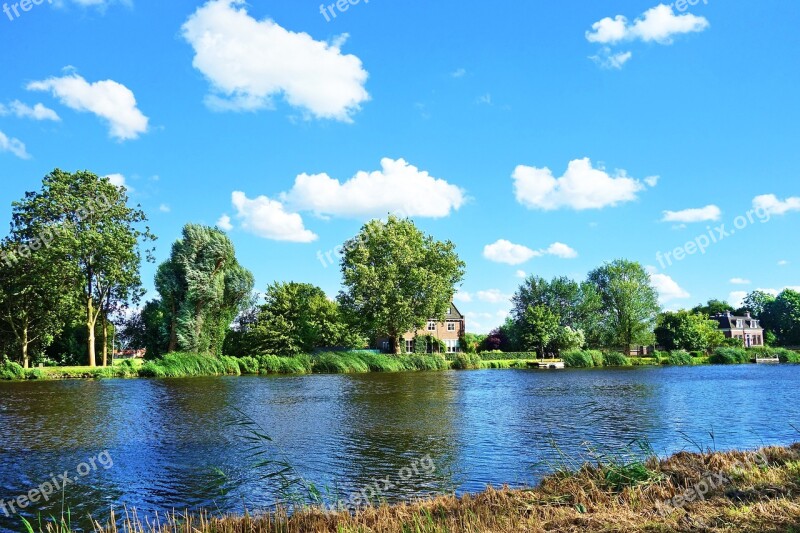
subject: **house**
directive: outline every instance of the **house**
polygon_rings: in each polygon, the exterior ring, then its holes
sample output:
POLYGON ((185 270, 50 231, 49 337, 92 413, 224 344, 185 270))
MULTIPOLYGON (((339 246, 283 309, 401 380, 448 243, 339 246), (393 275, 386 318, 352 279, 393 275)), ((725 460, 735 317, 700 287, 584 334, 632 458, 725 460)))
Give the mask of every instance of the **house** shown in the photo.
POLYGON ((752 318, 749 311, 743 316, 736 316, 729 312, 714 315, 712 319, 716 320, 719 324, 719 328, 724 334, 726 338, 735 338, 740 340, 745 347, 760 347, 764 346, 764 330, 761 326, 759 320, 752 318))
MULTIPOLYGON (((401 336, 402 348, 406 353, 413 353, 415 338, 429 336, 444 342, 446 353, 456 353, 461 351, 460 338, 466 333, 465 317, 451 301, 443 320, 430 319, 422 329, 415 331, 409 331, 401 336)), ((377 340, 377 347, 384 352, 391 352, 391 340, 384 337, 377 340)), ((429 345, 427 352, 437 352, 439 348, 429 345)))

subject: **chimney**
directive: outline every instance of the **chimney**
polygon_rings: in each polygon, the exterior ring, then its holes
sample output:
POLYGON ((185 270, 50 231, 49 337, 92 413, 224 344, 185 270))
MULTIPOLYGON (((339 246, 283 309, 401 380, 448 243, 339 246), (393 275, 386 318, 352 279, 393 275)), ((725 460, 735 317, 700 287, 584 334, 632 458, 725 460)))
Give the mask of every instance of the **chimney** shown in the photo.
POLYGON ((751 314, 748 310, 745 314, 746 318, 750 319, 751 318, 751 314))

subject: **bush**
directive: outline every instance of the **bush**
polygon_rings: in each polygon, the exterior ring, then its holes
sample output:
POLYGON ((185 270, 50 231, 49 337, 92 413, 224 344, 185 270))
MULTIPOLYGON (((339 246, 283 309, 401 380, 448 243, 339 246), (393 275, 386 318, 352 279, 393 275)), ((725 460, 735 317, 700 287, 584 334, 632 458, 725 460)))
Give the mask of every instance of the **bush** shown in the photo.
POLYGON ((661 364, 665 365, 684 366, 690 366, 694 364, 693 356, 688 352, 684 350, 678 350, 670 352, 666 357, 666 358, 661 361, 661 364))
MULTIPOLYGON (((143 377, 180 377, 203 376, 237 375, 241 373, 237 359, 232 357, 223 356, 218 358, 210 356, 180 353, 173 353, 156 360, 147 362, 139 369, 138 374, 143 377)), ((97 373, 96 377, 108 377, 106 373, 113 373, 115 369, 107 368, 97 373)))
MULTIPOLYGON (((591 352, 592 351, 580 350, 575 350, 569 351, 561 355, 566 367, 573 368, 593 368, 595 365, 595 358, 591 352)), ((600 354, 600 355, 602 359, 602 354, 600 354)))
POLYGON ((710 364, 739 364, 748 363, 751 361, 751 357, 744 348, 717 348, 709 359, 710 364))
POLYGON ((763 347, 761 348, 755 348, 750 350, 750 353, 754 354, 755 357, 760 358, 778 358, 781 363, 800 363, 800 353, 784 348, 779 348, 763 347))
POLYGON ((259 363, 257 359, 253 357, 241 357, 237 359, 239 369, 241 374, 259 374, 259 363))
POLYGON ((16 380, 25 379, 25 372, 22 366, 15 362, 6 359, 0 363, 0 380, 16 380))
POLYGON ((335 352, 331 353, 322 353, 314 356, 311 363, 314 373, 352 373, 375 372, 390 372, 440 370, 447 369, 448 365, 444 357, 438 354, 420 354, 396 355, 362 352, 335 352))
POLYGON ((477 369, 481 368, 482 359, 475 354, 458 353, 452 363, 452 368, 456 370, 460 370, 477 369))
POLYGON ((621 353, 612 352, 604 355, 604 366, 615 367, 632 366, 630 360, 621 353))
POLYGON ((25 370, 25 379, 30 380, 42 380, 47 379, 47 376, 43 370, 38 368, 33 369, 25 370))

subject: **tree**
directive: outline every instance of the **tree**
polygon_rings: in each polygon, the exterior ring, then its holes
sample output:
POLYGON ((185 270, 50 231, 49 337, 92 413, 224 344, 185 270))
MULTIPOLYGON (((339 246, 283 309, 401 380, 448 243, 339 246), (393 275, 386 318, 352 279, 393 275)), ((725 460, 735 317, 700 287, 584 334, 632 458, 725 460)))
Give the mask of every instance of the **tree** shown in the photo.
POLYGON ((24 199, 13 204, 12 235, 27 242, 56 229, 60 248, 66 251, 73 280, 65 288, 80 295, 84 312, 84 323, 88 333, 87 346, 89 366, 96 366, 95 347, 95 326, 109 297, 121 300, 136 299, 141 285, 140 274, 141 255, 138 245, 155 239, 147 227, 141 230, 137 227, 148 220, 141 209, 128 207, 126 189, 111 184, 109 180, 86 171, 70 173, 57 169, 44 178, 41 192, 27 192, 24 199))
MULTIPOLYGON (((559 325, 563 328, 568 327, 575 331, 580 330, 589 335, 593 341, 598 342, 598 314, 601 304, 600 297, 592 283, 579 283, 566 277, 557 277, 549 281, 537 276, 530 276, 520 286, 512 299, 513 306, 512 315, 516 324, 522 329, 526 312, 530 306, 544 306, 550 310, 559 317, 559 325)), ((555 345, 552 349, 558 351, 555 345)))
POLYGON ((568 326, 561 326, 551 344, 551 345, 556 353, 560 354, 567 351, 582 349, 586 342, 583 330, 579 329, 576 330, 568 326))
POLYGON ((533 347, 541 357, 544 358, 546 347, 556 338, 560 328, 559 322, 561 318, 554 313, 547 307, 543 305, 528 306, 520 325, 521 328, 520 335, 524 350, 529 350, 533 347))
POLYGON ((761 319, 763 321, 765 313, 768 313, 770 305, 774 303, 776 299, 776 297, 763 291, 756 290, 750 293, 744 298, 742 308, 736 314, 743 314, 746 312, 750 312, 753 317, 761 319))
POLYGON ((42 350, 48 347, 64 326, 70 312, 74 311, 74 300, 70 291, 65 291, 64 287, 69 285, 70 277, 62 256, 54 248, 37 246, 23 257, 17 257, 15 252, 25 248, 30 243, 14 242, 10 236, 0 244, 3 260, 0 264, 0 328, 12 337, 15 348, 19 350, 19 359, 24 368, 30 368, 31 348, 42 350))
POLYGON ((338 299, 350 318, 355 318, 369 336, 387 335, 391 340, 393 353, 400 353, 399 336, 407 331, 420 329, 431 318, 443 319, 453 296, 464 275, 465 264, 459 258, 452 243, 439 241, 422 233, 411 220, 390 216, 386 222, 375 220, 366 224, 355 238, 345 243, 341 266, 344 288, 338 299))
POLYGON ((711 299, 704 305, 699 305, 692 309, 692 313, 699 313, 704 315, 707 317, 711 317, 719 314, 723 314, 730 311, 734 311, 731 305, 724 301, 716 299, 711 299))
POLYGON ((659 315, 655 332, 657 342, 668 350, 707 351, 713 348, 724 344, 724 334, 720 331, 718 322, 714 320, 709 320, 706 315, 683 310, 676 312, 666 312, 659 315))
POLYGON ((253 275, 239 264, 235 256, 234 246, 225 233, 218 229, 189 223, 184 227, 181 238, 173 244, 170 258, 158 268, 155 284, 160 295, 165 327, 169 333, 168 352, 179 350, 206 355, 221 356, 224 340, 229 326, 240 312, 250 303, 254 282, 253 275))
POLYGON ((338 304, 330 300, 322 289, 310 284, 290 282, 291 283, 275 283, 269 286, 265 294, 265 303, 259 307, 253 321, 239 330, 245 330, 240 349, 248 350, 242 354, 251 355, 262 354, 295 355, 305 353, 310 353, 319 348, 363 348, 366 342, 354 332, 344 320, 338 304))
POLYGON ((769 304, 767 310, 770 315, 774 318, 776 327, 774 328, 777 338, 778 344, 785 346, 800 346, 800 292, 788 289, 786 289, 778 295, 774 302, 769 304))
POLYGON ((625 260, 616 260, 590 272, 588 279, 595 286, 603 305, 599 313, 601 330, 607 346, 624 349, 625 353, 629 353, 634 344, 648 345, 653 337, 653 330, 657 314, 660 309, 657 292, 651 284, 650 276, 639 263, 625 260))

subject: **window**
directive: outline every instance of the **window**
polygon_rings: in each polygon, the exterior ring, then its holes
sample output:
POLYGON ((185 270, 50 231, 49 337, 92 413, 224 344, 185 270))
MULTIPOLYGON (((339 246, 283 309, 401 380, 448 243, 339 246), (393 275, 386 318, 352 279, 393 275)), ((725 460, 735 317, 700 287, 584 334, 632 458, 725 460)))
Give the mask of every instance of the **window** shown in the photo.
POLYGON ((460 347, 459 342, 456 338, 452 340, 447 340, 445 341, 446 347, 446 352, 449 353, 454 353, 458 352, 460 347))
POLYGON ((447 314, 450 315, 452 315, 452 307, 449 307, 448 310, 447 314))
POLYGON ((390 347, 390 345, 389 341, 383 341, 382 344, 382 349, 384 352, 388 352, 390 347))
POLYGON ((427 330, 430 331, 436 331, 436 322, 432 321, 429 321, 428 324, 427 330))
POLYGON ((742 328, 744 327, 743 320, 741 319, 737 319, 736 326, 738 328, 742 328))
POLYGON ((413 339, 411 340, 406 340, 405 342, 406 348, 406 352, 409 353, 414 353, 414 341, 413 339))
POLYGON ((448 322, 447 327, 447 331, 456 331, 456 326, 454 322, 448 322))
POLYGON ((751 328, 753 329, 757 329, 759 326, 758 320, 751 320, 751 328))

